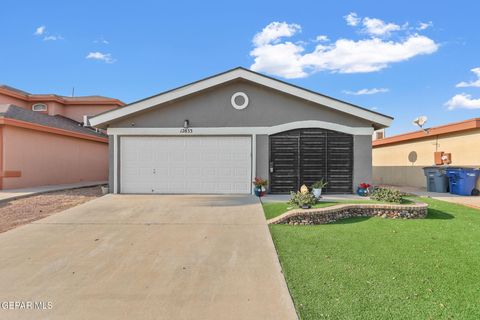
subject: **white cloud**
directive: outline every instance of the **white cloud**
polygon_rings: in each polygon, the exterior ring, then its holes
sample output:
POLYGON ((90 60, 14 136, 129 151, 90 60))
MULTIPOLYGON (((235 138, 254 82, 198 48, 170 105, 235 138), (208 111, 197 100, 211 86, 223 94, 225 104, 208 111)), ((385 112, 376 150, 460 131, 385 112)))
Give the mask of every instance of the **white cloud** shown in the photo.
POLYGON ((418 28, 417 26, 417 30, 423 30, 427 29, 431 27, 433 27, 433 22, 431 21, 427 22, 420 22, 418 28))
POLYGON ((457 84, 456 83, 456 87, 480 87, 480 67, 479 67, 471 69, 471 71, 477 76, 477 80, 468 82, 463 81, 457 84))
POLYGON ((377 38, 360 40, 340 39, 330 45, 317 45, 313 51, 306 53, 304 45, 287 42, 257 46, 249 53, 254 58, 254 62, 251 66, 251 70, 265 72, 287 78, 300 78, 316 72, 325 71, 345 73, 362 73, 379 71, 394 63, 405 61, 417 55, 431 54, 438 49, 438 45, 430 38, 416 34, 408 36, 405 40, 396 42, 392 41, 385 41, 377 38))
POLYGON ((328 42, 329 40, 328 36, 324 35, 320 35, 316 37, 315 41, 320 42, 328 42))
POLYGON ((254 46, 260 46, 272 43, 278 42, 280 38, 285 37, 290 37, 297 33, 297 32, 301 31, 301 27, 296 24, 289 24, 285 22, 273 22, 268 25, 260 32, 255 35, 253 39, 254 46))
POLYGON ((471 95, 465 93, 461 93, 456 95, 450 99, 450 100, 445 103, 445 106, 447 106, 449 110, 460 109, 458 108, 471 109, 480 109, 480 99, 473 99, 471 95))
POLYGON ((92 42, 94 42, 94 43, 109 44, 109 41, 108 41, 102 37, 100 37, 100 38, 92 42))
POLYGON ((41 26, 37 27, 34 33, 35 36, 43 36, 43 40, 46 41, 50 41, 63 40, 64 38, 60 35, 53 35, 48 33, 50 32, 47 32, 45 24, 41 26))
POLYGON ((393 23, 387 23, 381 19, 368 17, 362 18, 358 16, 355 12, 351 12, 346 16, 344 18, 349 26, 358 27, 361 22, 362 27, 361 32, 374 37, 386 37, 390 36, 391 32, 402 30, 402 29, 407 27, 408 23, 403 26, 393 23))
POLYGON ((362 30, 365 33, 374 36, 389 36, 391 32, 400 30, 402 28, 398 25, 393 23, 385 23, 382 19, 372 18, 367 17, 362 20, 362 23, 364 27, 362 30))
POLYGON ((346 73, 362 73, 379 71, 395 63, 402 62, 419 55, 431 54, 437 51, 439 46, 435 41, 425 36, 415 33, 405 32, 410 29, 407 23, 402 26, 392 23, 386 23, 382 20, 368 17, 362 19, 353 12, 344 17, 349 25, 358 25, 362 23, 361 33, 369 36, 358 40, 341 38, 331 43, 327 35, 318 35, 315 40, 309 42, 297 40, 293 41, 286 39, 295 36, 301 29, 300 25, 283 22, 273 22, 268 25, 260 32, 255 35, 252 41, 254 47, 249 54, 255 59, 250 68, 255 71, 265 72, 286 78, 297 78, 306 77, 313 73, 323 71, 346 73), (403 35, 393 40, 385 39, 394 31, 404 31, 403 35), (317 43, 314 49, 308 49, 313 43, 317 43))
POLYGON ((365 88, 366 89, 362 89, 355 91, 346 91, 348 90, 342 91, 345 93, 351 95, 371 95, 380 93, 384 93, 389 92, 389 89, 387 88, 373 88, 369 89, 365 88))
POLYGON ((90 52, 86 57, 86 59, 90 59, 102 61, 106 63, 113 63, 117 60, 115 59, 113 59, 110 53, 92 52, 90 52))
POLYGON ((261 71, 287 78, 300 78, 308 76, 308 72, 304 71, 305 67, 302 61, 303 56, 302 55, 303 47, 289 42, 272 45, 266 45, 260 46, 251 51, 250 55, 255 58, 254 64, 251 65, 251 69, 255 71, 261 71))
POLYGON ((311 53, 304 55, 303 60, 304 64, 318 71, 326 70, 343 73, 357 73, 378 71, 385 68, 390 64, 407 60, 417 55, 428 54, 435 52, 439 46, 432 40, 424 36, 417 35, 413 35, 402 41, 397 42, 391 41, 384 41, 377 38, 356 41, 347 39, 338 39, 333 46, 317 46, 315 50, 311 53))
POLYGON ((344 18, 349 26, 357 26, 361 20, 355 12, 352 12, 345 16, 344 17, 344 18))
POLYGON ((48 35, 43 38, 44 41, 52 41, 63 40, 64 38, 60 35, 48 35))
POLYGON ((39 36, 44 34, 46 30, 46 26, 42 25, 42 26, 37 27, 34 33, 34 35, 39 36))

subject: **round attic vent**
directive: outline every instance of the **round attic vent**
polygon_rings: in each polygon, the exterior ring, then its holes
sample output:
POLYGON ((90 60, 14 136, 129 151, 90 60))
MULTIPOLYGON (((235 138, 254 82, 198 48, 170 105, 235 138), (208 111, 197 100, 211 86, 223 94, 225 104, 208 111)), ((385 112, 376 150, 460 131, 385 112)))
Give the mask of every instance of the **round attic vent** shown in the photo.
POLYGON ((234 108, 238 110, 240 110, 244 109, 248 106, 249 102, 249 99, 247 95, 243 92, 237 92, 233 94, 231 98, 231 103, 234 108))

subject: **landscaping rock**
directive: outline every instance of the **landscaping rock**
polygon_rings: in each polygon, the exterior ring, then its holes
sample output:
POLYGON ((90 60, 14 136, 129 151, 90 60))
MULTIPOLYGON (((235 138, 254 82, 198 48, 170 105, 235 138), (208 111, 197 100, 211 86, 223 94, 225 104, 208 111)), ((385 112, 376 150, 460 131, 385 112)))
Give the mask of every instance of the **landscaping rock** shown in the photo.
POLYGON ((282 215, 269 220, 268 224, 310 225, 315 224, 328 224, 340 220, 353 217, 378 217, 394 219, 408 219, 425 218, 428 210, 428 205, 424 203, 417 203, 409 205, 385 204, 341 204, 329 207, 308 209, 306 210, 298 209, 289 211, 282 215))

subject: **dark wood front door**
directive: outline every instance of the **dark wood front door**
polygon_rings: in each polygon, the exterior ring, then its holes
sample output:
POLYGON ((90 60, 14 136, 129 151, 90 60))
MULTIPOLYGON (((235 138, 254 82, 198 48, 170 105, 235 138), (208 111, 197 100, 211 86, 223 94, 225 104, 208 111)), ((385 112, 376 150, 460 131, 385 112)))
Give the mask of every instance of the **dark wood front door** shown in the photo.
POLYGON ((293 130, 284 132, 270 136, 270 193, 285 193, 298 190, 303 183, 308 186, 323 178, 329 182, 324 192, 329 193, 352 193, 353 155, 353 136, 348 134, 324 129, 312 128, 293 130))
POLYGON ((271 193, 287 193, 292 190, 296 190, 299 183, 299 168, 300 154, 299 150, 300 136, 270 136, 270 189, 271 193))

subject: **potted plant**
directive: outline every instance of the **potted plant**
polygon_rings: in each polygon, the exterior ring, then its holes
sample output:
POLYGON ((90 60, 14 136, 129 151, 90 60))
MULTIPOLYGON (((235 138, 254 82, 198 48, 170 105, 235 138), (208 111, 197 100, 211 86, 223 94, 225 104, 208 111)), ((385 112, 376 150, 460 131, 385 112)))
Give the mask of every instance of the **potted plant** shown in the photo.
POLYGON ((318 181, 314 182, 311 186, 313 195, 318 199, 322 198, 321 197, 322 189, 325 188, 328 183, 327 181, 322 178, 320 181, 318 181))
POLYGON ((308 209, 312 207, 312 205, 316 204, 317 203, 317 199, 313 194, 309 192, 307 187, 304 184, 299 191, 295 193, 296 192, 291 192, 291 197, 288 203, 291 205, 304 209, 308 209))
POLYGON ((365 197, 369 195, 370 193, 369 189, 371 186, 370 184, 366 183, 360 183, 358 186, 357 190, 357 194, 360 196, 364 196, 365 197))
POLYGON ((264 196, 266 191, 266 187, 268 184, 268 180, 263 179, 259 177, 255 177, 254 181, 252 182, 254 186, 254 194, 258 197, 262 197, 264 196))

